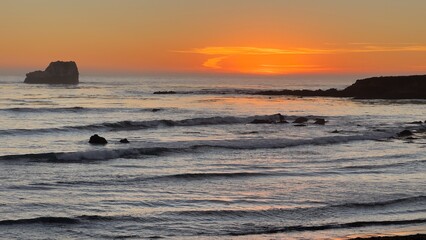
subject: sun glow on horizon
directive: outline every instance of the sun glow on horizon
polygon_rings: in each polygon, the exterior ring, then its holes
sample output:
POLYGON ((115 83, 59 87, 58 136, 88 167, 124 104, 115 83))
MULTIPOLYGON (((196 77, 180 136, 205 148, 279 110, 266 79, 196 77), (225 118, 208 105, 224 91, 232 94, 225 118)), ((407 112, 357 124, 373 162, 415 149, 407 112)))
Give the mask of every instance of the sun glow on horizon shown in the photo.
MULTIPOLYGON (((207 69, 218 71, 246 73, 253 74, 281 74, 334 72, 344 71, 347 69, 324 65, 325 60, 332 55, 344 55, 386 53, 408 53, 412 52, 417 53, 422 52, 426 52, 426 45, 395 44, 391 45, 376 45, 365 43, 358 43, 356 44, 346 44, 350 47, 342 48, 290 48, 286 49, 278 48, 246 47, 228 46, 217 46, 213 47, 197 48, 181 51, 173 51, 177 53, 196 54, 208 57, 201 65, 207 69), (315 57, 321 59, 313 64, 311 59, 315 57)), ((416 68, 422 69, 420 66, 416 68)))

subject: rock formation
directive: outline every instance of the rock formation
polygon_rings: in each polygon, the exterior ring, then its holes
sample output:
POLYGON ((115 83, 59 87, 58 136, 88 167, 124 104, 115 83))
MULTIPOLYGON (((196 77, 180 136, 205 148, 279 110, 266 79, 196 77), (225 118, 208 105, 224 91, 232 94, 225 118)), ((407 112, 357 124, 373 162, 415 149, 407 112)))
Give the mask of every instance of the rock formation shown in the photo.
POLYGON ((36 71, 26 74, 26 78, 24 83, 37 84, 79 84, 79 74, 78 69, 76 63, 72 61, 67 62, 59 61, 56 62, 51 62, 47 68, 43 71, 36 71))
POLYGON ((341 93, 346 96, 351 97, 362 99, 426 99, 426 75, 418 75, 416 76, 399 76, 381 77, 377 77, 369 78, 361 80, 357 80, 356 83, 346 88, 341 93))
POLYGON ((303 124, 301 123, 306 123, 308 120, 308 118, 304 117, 300 117, 296 118, 293 122, 294 123, 303 124))
POLYGON ((360 99, 426 99, 426 75, 415 75, 413 76, 398 76, 376 77, 358 80, 350 86, 342 90, 333 89, 323 90, 290 90, 286 89, 282 90, 259 91, 252 94, 257 95, 281 95, 304 96, 336 97, 350 97, 360 99))
POLYGON ((90 137, 89 142, 90 144, 99 145, 104 145, 108 143, 106 139, 105 138, 100 136, 96 134, 90 137))
POLYGON ((321 118, 317 118, 314 123, 314 124, 321 125, 325 125, 326 121, 325 119, 321 118))

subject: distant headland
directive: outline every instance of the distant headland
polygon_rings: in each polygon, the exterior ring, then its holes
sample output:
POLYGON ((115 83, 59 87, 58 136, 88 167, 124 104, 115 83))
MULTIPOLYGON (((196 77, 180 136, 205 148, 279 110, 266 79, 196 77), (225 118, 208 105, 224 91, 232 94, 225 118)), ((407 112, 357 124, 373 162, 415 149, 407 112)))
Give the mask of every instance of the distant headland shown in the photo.
POLYGON ((74 61, 67 61, 69 62, 61 61, 57 61, 55 62, 51 62, 47 68, 43 71, 37 71, 31 72, 26 74, 26 77, 24 83, 35 84, 79 84, 79 74, 78 70, 77 65, 74 61))
POLYGON ((329 97, 350 97, 358 99, 426 99, 426 75, 414 75, 412 76, 397 76, 375 77, 358 80, 353 84, 342 90, 332 89, 324 90, 318 89, 320 90, 275 90, 259 91, 252 93, 255 95, 282 95, 303 96, 316 97, 314 96, 329 97))

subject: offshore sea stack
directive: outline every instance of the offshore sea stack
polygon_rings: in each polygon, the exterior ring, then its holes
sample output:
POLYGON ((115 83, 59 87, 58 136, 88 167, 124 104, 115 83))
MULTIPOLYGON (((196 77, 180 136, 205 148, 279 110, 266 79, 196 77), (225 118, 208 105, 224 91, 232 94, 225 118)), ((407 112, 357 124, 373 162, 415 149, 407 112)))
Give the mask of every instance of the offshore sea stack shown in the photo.
POLYGON ((35 84, 79 84, 79 74, 78 70, 77 65, 74 61, 57 61, 55 62, 51 62, 47 68, 43 71, 37 71, 31 72, 26 74, 26 77, 24 83, 35 84))

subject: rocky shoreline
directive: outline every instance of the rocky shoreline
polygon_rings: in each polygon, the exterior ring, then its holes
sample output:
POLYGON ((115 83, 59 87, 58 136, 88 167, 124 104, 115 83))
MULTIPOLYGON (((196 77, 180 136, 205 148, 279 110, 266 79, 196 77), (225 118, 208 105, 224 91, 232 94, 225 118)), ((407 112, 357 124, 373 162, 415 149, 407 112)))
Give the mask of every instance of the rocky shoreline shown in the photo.
POLYGON ((422 240, 426 239, 426 234, 416 234, 412 235, 394 236, 384 236, 366 237, 362 237, 352 238, 349 240, 422 240))
POLYGON ((290 90, 286 89, 280 90, 275 90, 259 91, 252 93, 255 95, 284 95, 314 97, 316 96, 321 97, 349 97, 359 99, 426 99, 426 75, 415 75, 411 76, 398 76, 376 77, 369 78, 358 80, 353 84, 342 90, 333 89, 323 90, 320 89, 316 90, 290 90))

